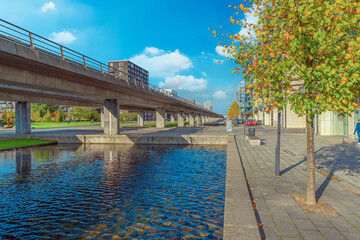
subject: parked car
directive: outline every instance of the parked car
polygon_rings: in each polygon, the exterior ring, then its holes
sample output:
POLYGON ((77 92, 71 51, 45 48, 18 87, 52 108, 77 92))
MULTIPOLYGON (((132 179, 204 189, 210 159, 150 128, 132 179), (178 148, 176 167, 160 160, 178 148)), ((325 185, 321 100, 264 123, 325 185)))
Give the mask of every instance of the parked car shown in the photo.
POLYGON ((246 122, 246 125, 249 126, 255 126, 255 120, 248 119, 246 122))
POLYGON ((238 119, 238 124, 243 124, 244 122, 244 120, 242 119, 238 119))
POLYGON ((256 123, 256 125, 262 125, 262 120, 257 120, 256 123))

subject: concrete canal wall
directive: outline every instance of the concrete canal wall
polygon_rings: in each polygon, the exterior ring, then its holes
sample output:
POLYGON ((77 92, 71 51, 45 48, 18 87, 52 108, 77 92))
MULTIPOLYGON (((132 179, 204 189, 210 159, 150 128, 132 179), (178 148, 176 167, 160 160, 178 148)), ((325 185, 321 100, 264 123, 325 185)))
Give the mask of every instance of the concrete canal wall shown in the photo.
MULTIPOLYGON (((40 139, 55 140, 59 143, 63 143, 92 144, 144 144, 155 145, 159 144, 164 145, 228 145, 228 135, 168 135, 164 136, 164 135, 159 136, 153 135, 98 135, 100 134, 92 135, 62 135, 40 134, 34 134, 32 135, 25 135, 21 137, 27 138, 40 139)), ((10 135, 3 136, 0 137, 11 138, 19 137, 20 136, 10 135)))

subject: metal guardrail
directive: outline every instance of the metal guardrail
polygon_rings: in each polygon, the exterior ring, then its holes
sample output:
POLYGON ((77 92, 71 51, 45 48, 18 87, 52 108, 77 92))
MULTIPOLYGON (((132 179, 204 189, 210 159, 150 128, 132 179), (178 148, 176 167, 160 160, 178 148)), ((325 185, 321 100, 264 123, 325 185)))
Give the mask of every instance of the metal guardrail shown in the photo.
POLYGON ((207 111, 212 112, 198 104, 192 102, 149 83, 145 83, 138 79, 129 79, 126 73, 111 67, 103 63, 66 47, 15 25, 0 18, 0 38, 2 38, 15 43, 38 51, 83 67, 89 70, 98 72, 105 75, 109 75, 115 78, 126 82, 133 85, 136 88, 141 88, 147 91, 177 100, 177 101, 197 107, 207 111))

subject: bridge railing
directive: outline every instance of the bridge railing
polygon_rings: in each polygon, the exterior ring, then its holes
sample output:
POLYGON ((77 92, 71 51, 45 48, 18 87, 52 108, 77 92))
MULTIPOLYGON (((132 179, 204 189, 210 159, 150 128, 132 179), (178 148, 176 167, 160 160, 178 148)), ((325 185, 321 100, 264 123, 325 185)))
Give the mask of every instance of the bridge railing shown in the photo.
POLYGON ((112 76, 116 78, 124 81, 137 87, 143 88, 144 90, 175 99, 178 101, 209 111, 211 111, 204 108, 200 105, 185 99, 175 94, 171 93, 152 84, 144 82, 138 79, 129 79, 127 74, 108 65, 73 50, 48 39, 17 26, 2 19, 0 19, 0 38, 2 38, 15 43, 41 52, 66 61, 103 74, 112 76))

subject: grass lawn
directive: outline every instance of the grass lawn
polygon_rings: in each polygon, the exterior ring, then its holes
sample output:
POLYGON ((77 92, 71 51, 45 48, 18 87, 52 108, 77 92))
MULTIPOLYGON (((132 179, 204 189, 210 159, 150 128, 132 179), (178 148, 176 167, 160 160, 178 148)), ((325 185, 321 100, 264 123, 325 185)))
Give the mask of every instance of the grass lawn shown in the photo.
POLYGON ((39 122, 33 122, 31 123, 31 127, 35 127, 35 129, 40 128, 51 128, 62 127, 79 126, 97 125, 98 125, 102 124, 100 122, 96 122, 90 123, 90 121, 77 122, 73 122, 73 121, 68 124, 67 122, 51 122, 47 123, 39 122))
POLYGON ((21 147, 32 146, 40 144, 55 143, 56 143, 56 141, 50 140, 31 139, 30 139, 10 139, 6 140, 0 140, 0 150, 17 148, 21 147))

